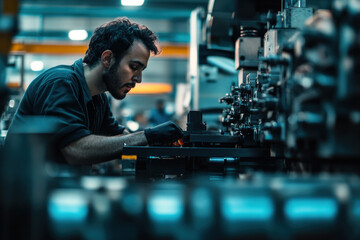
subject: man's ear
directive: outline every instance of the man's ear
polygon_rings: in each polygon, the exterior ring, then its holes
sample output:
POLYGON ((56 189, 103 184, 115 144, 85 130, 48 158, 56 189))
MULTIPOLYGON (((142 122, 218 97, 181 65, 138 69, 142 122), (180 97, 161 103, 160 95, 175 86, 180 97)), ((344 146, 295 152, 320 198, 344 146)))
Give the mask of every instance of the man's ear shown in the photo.
POLYGON ((101 57, 101 61, 105 69, 107 69, 112 65, 114 61, 114 57, 112 51, 110 50, 106 50, 102 53, 101 57))

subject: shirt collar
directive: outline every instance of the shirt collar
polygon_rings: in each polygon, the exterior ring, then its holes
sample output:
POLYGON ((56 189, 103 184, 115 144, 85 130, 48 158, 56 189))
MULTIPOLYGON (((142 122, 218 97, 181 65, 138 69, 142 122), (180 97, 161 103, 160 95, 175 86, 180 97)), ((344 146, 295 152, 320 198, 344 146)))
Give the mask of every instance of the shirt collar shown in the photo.
POLYGON ((88 102, 92 100, 92 97, 88 86, 85 79, 84 72, 83 62, 81 58, 77 60, 76 60, 73 65, 74 70, 78 76, 80 81, 81 86, 83 89, 85 102, 88 102))

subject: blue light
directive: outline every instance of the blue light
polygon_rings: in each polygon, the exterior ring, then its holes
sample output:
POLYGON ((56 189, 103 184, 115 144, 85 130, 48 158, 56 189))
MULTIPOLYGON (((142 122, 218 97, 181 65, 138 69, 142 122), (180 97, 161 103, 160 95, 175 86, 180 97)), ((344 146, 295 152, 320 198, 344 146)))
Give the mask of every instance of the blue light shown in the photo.
POLYGON ((208 161, 213 162, 222 163, 226 161, 229 162, 234 162, 235 160, 235 158, 229 157, 213 157, 208 159, 210 160, 208 161))
POLYGON ((88 213, 88 208, 85 206, 79 206, 63 205, 54 203, 50 203, 48 207, 48 210, 51 218, 56 221, 76 221, 76 222, 85 220, 88 213))
POLYGON ((51 218, 56 221, 76 221, 76 222, 85 220, 87 216, 88 212, 88 210, 87 206, 83 205, 78 205, 62 204, 51 202, 50 202, 48 206, 48 211, 51 218))
POLYGON ((211 162, 215 162, 222 163, 224 162, 224 158, 220 158, 212 157, 214 158, 209 158, 210 163, 211 162))
POLYGON ((89 209, 88 208, 87 199, 82 195, 78 192, 74 191, 59 191, 52 194, 49 200, 48 207, 48 212, 51 219, 56 221, 77 222, 84 221, 88 214, 89 209))
POLYGON ((261 221, 268 220, 273 217, 274 209, 273 203, 271 199, 267 197, 252 197, 230 196, 225 196, 221 202, 221 210, 224 218, 229 221, 246 220, 261 221))
POLYGON ((287 217, 292 220, 320 219, 327 220, 333 220, 336 215, 338 211, 338 207, 335 199, 329 198, 298 198, 296 199, 291 199, 286 202, 285 207, 285 213, 287 217))
POLYGON ((158 191, 153 193, 149 198, 148 205, 148 212, 150 219, 156 222, 175 222, 181 220, 184 214, 184 205, 183 200, 181 196, 178 192, 167 191, 162 192, 158 191))

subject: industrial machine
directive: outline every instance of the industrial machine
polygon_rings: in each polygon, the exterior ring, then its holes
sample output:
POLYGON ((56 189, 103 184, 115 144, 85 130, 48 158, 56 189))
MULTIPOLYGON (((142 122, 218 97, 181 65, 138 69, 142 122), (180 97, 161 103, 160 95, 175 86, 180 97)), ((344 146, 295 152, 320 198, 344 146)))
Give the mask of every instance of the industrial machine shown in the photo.
MULTIPOLYGON (((171 146, 125 146, 122 155, 115 163, 99 165, 95 176, 47 161, 46 148, 35 154, 30 147, 24 149, 29 153, 12 153, 7 159, 13 166, 27 156, 29 160, 23 172, 27 181, 36 174, 25 197, 31 204, 24 205, 27 215, 24 221, 36 220, 32 228, 27 228, 30 238, 41 239, 182 239, 359 239, 360 197, 359 173, 360 141, 360 105, 359 40, 360 2, 349 0, 317 1, 293 0, 219 1, 209 1, 208 10, 196 9, 191 16, 191 39, 189 84, 191 88, 191 109, 188 113, 184 139, 171 146), (214 81, 231 91, 221 92, 215 109, 218 113, 217 128, 207 126, 214 118, 207 118, 208 105, 201 100, 204 92, 214 81), (218 69, 216 74, 211 70, 214 66, 218 69)), ((49 125, 47 131, 36 132, 33 127, 20 133, 23 146, 33 143, 28 136, 41 142, 56 126, 49 125)), ((15 200, 20 193, 14 193, 6 199, 15 200)), ((14 227, 14 216, 8 225, 14 227)), ((16 204, 21 205, 21 199, 17 199, 16 204)))
MULTIPOLYGON (((199 67, 192 71, 191 82, 194 93, 194 110, 201 110, 201 71, 208 71, 203 65, 215 65, 212 56, 234 58, 235 68, 238 72, 237 81, 230 86, 230 92, 218 100, 224 105, 221 120, 222 126, 216 131, 207 130, 201 111, 189 111, 186 131, 182 146, 125 147, 124 155, 136 155, 135 176, 157 179, 177 179, 180 183, 170 191, 163 190, 163 194, 176 196, 178 209, 185 209, 181 218, 174 210, 171 216, 177 219, 176 230, 155 228, 152 237, 186 238, 187 229, 198 238, 226 238, 293 239, 332 238, 358 239, 357 233, 352 228, 356 222, 354 218, 343 215, 337 210, 333 212, 336 200, 346 195, 354 208, 357 190, 338 189, 334 185, 352 189, 351 179, 359 174, 360 140, 359 117, 360 104, 358 64, 358 31, 357 26, 360 14, 358 1, 344 1, 329 2, 328 10, 315 11, 303 1, 211 1, 207 13, 197 10, 194 26, 202 26, 201 31, 195 40, 197 48, 192 52, 199 67), (195 200, 208 207, 202 210, 193 208, 192 195, 205 194, 195 200), (223 179, 239 179, 233 183, 223 179), (210 179, 220 181, 212 184, 210 179), (201 223, 199 215, 205 218, 201 223), (328 190, 321 189, 320 184, 328 190), (327 180, 322 179, 322 173, 327 180)), ((146 207, 145 219, 156 226, 158 219, 153 218, 153 193, 161 190, 151 188, 146 195, 141 195, 146 207)), ((355 214, 356 210, 345 207, 347 214, 355 214)))
MULTIPOLYGON (((330 10, 319 11, 313 16, 313 8, 306 7, 306 1, 262 1, 244 2, 230 1, 225 4, 214 1, 209 4, 207 16, 203 20, 201 31, 205 36, 202 41, 197 39, 198 45, 196 50, 199 68, 191 78, 200 81, 193 83, 193 91, 200 91, 201 84, 201 66, 214 63, 211 56, 234 57, 235 67, 238 71, 238 79, 231 87, 231 92, 219 99, 223 106, 221 122, 222 126, 216 131, 207 130, 201 111, 189 111, 186 131, 182 147, 125 147, 124 154, 138 156, 137 170, 146 169, 155 174, 158 165, 161 174, 181 174, 212 169, 213 162, 223 164, 219 171, 224 171, 226 163, 236 166, 237 172, 243 172, 256 170, 282 172, 299 171, 311 173, 329 169, 340 172, 359 172, 359 142, 359 89, 356 68, 357 60, 357 32, 356 28, 357 20, 356 3, 336 0, 330 10), (166 172, 167 164, 171 170, 166 172)), ((195 107, 201 109, 198 99, 192 99, 197 103, 195 107)))

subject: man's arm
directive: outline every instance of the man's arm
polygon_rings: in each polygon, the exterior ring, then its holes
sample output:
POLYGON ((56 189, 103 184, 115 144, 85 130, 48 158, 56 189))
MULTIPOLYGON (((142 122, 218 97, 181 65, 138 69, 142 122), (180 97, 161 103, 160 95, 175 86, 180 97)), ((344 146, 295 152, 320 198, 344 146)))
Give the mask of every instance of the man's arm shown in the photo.
POLYGON ((147 140, 145 135, 143 131, 130 134, 113 136, 107 136, 89 135, 79 139, 71 143, 62 149, 60 149, 65 159, 69 164, 76 165, 86 165, 95 164, 115 159, 120 157, 124 145, 135 146, 147 145, 147 140))
POLYGON ((148 128, 143 131, 130 134, 113 136, 108 136, 88 135, 73 142, 61 149, 61 151, 65 159, 69 164, 76 165, 86 165, 95 164, 115 159, 120 157, 124 145, 133 146, 158 144, 167 143, 171 143, 179 139, 183 136, 183 131, 178 125, 172 122, 167 122, 152 128, 148 128))

